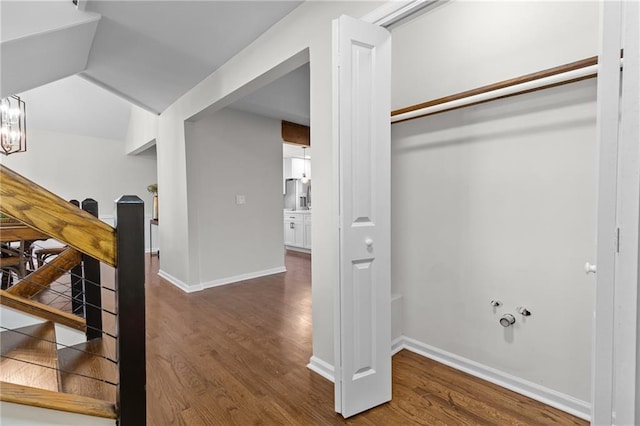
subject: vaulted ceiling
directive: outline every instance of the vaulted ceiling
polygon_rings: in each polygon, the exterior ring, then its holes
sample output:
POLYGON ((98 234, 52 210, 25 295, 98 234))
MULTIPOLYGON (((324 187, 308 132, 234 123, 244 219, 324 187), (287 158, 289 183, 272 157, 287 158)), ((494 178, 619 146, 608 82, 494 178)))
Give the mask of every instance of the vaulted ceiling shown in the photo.
POLYGON ((0 4, 0 43, 1 67, 0 86, 2 96, 22 92, 76 74, 136 104, 156 113, 162 112, 175 100, 210 74, 299 5, 301 1, 228 1, 80 0, 78 9, 70 0, 26 1, 3 0, 0 4))
POLYGON ((91 1, 87 2, 86 10, 100 14, 101 18, 83 75, 118 92, 124 93, 133 100, 155 111, 160 112, 253 41, 275 23, 301 3, 292 1, 91 1))

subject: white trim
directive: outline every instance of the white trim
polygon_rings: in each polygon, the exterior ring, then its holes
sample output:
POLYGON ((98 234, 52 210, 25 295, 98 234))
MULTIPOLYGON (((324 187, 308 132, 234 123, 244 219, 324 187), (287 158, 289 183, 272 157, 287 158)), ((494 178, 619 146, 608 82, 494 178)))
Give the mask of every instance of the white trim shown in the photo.
POLYGON ((392 356, 396 354, 405 348, 404 342, 405 338, 404 336, 400 336, 392 341, 391 346, 391 352, 392 356))
MULTIPOLYGON (((405 349, 453 368, 515 392, 590 422, 591 404, 571 396, 520 378, 496 369, 440 349, 405 336, 401 336, 391 342, 391 353, 394 355, 405 349)), ((334 383, 334 366, 312 355, 307 368, 327 379, 334 383)))
POLYGON ((307 364, 307 368, 320 375, 335 384, 334 373, 334 367, 330 364, 326 362, 315 356, 311 356, 309 364, 307 364))
POLYGON ((238 282, 261 277, 280 273, 287 272, 286 267, 282 266, 265 270, 247 273, 229 277, 227 277, 207 282, 199 284, 204 289, 205 289, 238 282))
POLYGON ((285 250, 293 251, 298 252, 309 254, 310 254, 313 252, 309 249, 303 248, 301 247, 285 245, 285 250))
POLYGON ((385 27, 390 26, 418 11, 430 5, 438 2, 438 0, 411 0, 409 1, 390 1, 372 11, 360 18, 362 21, 385 27))
POLYGON ((615 236, 617 225, 617 176, 620 93, 620 72, 618 66, 622 35, 621 14, 621 1, 607 1, 602 4, 601 19, 601 28, 597 93, 597 146, 598 176, 596 254, 597 269, 592 353, 592 377, 591 386, 593 410, 591 415, 595 424, 609 425, 614 423, 614 391, 616 366, 614 356, 616 350, 623 350, 623 346, 614 349, 615 320, 618 308, 615 304, 615 236))
POLYGON ((158 272, 158 276, 159 276, 167 281, 171 284, 188 293, 191 293, 197 291, 202 290, 201 285, 190 286, 184 282, 173 276, 164 271, 161 268, 158 272))
POLYGON ((414 339, 403 336, 394 342, 395 350, 405 349, 492 383, 523 395, 588 421, 590 417, 591 404, 573 397, 501 371, 421 342, 414 339), (396 347, 401 344, 400 348, 396 347))
MULTIPOLYGON (((613 230, 613 235, 619 234, 614 274, 613 353, 613 417, 615 424, 640 424, 640 407, 637 402, 638 392, 638 284, 640 277, 638 266, 640 240, 639 236, 640 208, 640 151, 638 144, 640 132, 640 4, 636 1, 623 1, 619 13, 618 20, 622 29, 620 47, 624 47, 625 61, 625 73, 618 73, 615 77, 621 78, 620 85, 623 90, 620 97, 619 116, 611 117, 611 130, 617 130, 618 140, 617 210, 617 230, 613 230)), ((614 52, 611 52, 611 72, 615 71, 614 52)), ((608 245, 611 252, 616 252, 615 248, 608 245)))
POLYGON ((251 279, 286 272, 286 267, 282 266, 265 270, 252 272, 219 279, 203 283, 193 285, 189 285, 175 277, 162 270, 157 271, 159 276, 187 293, 191 293, 223 285, 230 284, 251 279))

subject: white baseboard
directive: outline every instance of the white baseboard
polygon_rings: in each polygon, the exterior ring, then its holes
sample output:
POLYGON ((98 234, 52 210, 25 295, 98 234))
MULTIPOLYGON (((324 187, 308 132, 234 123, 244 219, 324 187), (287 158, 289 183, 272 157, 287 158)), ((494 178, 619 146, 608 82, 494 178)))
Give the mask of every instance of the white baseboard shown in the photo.
POLYGON ((315 356, 312 356, 308 365, 307 364, 307 368, 311 370, 320 375, 331 382, 335 382, 334 375, 334 367, 330 364, 326 362, 315 356))
POLYGON ((205 289, 238 282, 261 277, 275 274, 280 273, 286 272, 286 267, 283 266, 260 271, 252 272, 224 278, 219 279, 207 282, 201 284, 203 290, 205 289))
POLYGON ((286 267, 282 266, 265 270, 252 272, 224 278, 207 282, 194 285, 189 285, 162 270, 158 270, 158 275, 185 292, 190 293, 203 290, 205 289, 238 282, 270 275, 286 272, 286 267))
POLYGON ((189 293, 197 291, 202 290, 201 285, 190 286, 185 283, 177 278, 171 275, 160 269, 157 275, 164 279, 173 285, 186 292, 189 293))
POLYGON ((285 250, 300 252, 303 253, 310 254, 313 252, 309 249, 303 248, 302 247, 292 246, 285 245, 285 250))
POLYGON ((392 347, 398 349, 394 353, 403 348, 451 367, 518 393, 588 421, 590 421, 591 404, 573 397, 528 381, 479 363, 448 352, 410 338, 403 336, 394 342, 392 347))
MULTIPOLYGON (((403 348, 420 355, 500 386, 518 393, 568 413, 590 422, 591 404, 573 397, 487 366, 410 338, 402 336, 393 340, 391 347, 392 355, 396 354, 403 348)), ((312 355, 312 357, 306 367, 334 383, 334 366, 312 355)))
POLYGON ((392 356, 396 354, 400 351, 405 348, 404 343, 404 336, 400 336, 392 341, 391 348, 391 352, 392 356))

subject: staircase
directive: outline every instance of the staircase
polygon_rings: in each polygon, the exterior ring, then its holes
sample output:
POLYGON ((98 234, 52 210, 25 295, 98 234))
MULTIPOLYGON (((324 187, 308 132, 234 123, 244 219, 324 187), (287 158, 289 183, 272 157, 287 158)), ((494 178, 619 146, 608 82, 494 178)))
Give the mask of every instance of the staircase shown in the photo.
POLYGON ((54 238, 65 245, 43 265, 14 281, 9 288, 0 292, 0 400, 2 404, 0 424, 32 424, 26 420, 6 417, 5 411, 46 410, 32 415, 38 418, 38 424, 115 424, 123 426, 146 424, 144 302, 144 244, 143 203, 136 197, 121 197, 116 206, 117 231, 97 219, 97 204, 91 199, 82 203, 85 210, 65 201, 0 164, 0 212, 16 220, 18 224, 0 227, 3 242, 26 235, 33 239, 54 238), (58 417, 64 412, 82 416, 78 419, 58 417), (115 279, 101 280, 101 270, 115 279), (19 405, 7 410, 5 403, 19 405), (40 420, 59 416, 49 423, 40 420))
POLYGON ((80 372, 102 375, 101 367, 88 360, 89 356, 73 364, 74 355, 69 353, 82 348, 81 344, 58 350, 56 346, 56 336, 54 323, 47 321, 43 323, 1 332, 0 389, 3 401, 112 419, 118 419, 115 404, 115 388, 111 391, 95 392, 93 384, 81 383, 82 380, 92 380, 75 375, 80 372), (68 372, 62 373, 68 367, 68 372))

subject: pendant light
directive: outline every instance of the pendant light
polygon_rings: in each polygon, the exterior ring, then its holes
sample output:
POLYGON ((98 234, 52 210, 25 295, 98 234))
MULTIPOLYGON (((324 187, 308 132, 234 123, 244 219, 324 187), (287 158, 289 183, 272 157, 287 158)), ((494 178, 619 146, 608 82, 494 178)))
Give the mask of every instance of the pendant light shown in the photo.
POLYGON ((26 151, 26 127, 25 104, 19 97, 14 95, 0 100, 0 152, 6 155, 14 153, 26 151))
POLYGON ((303 146, 303 171, 302 178, 301 180, 303 184, 307 184, 309 182, 309 178, 307 178, 306 173, 306 146, 303 146))

